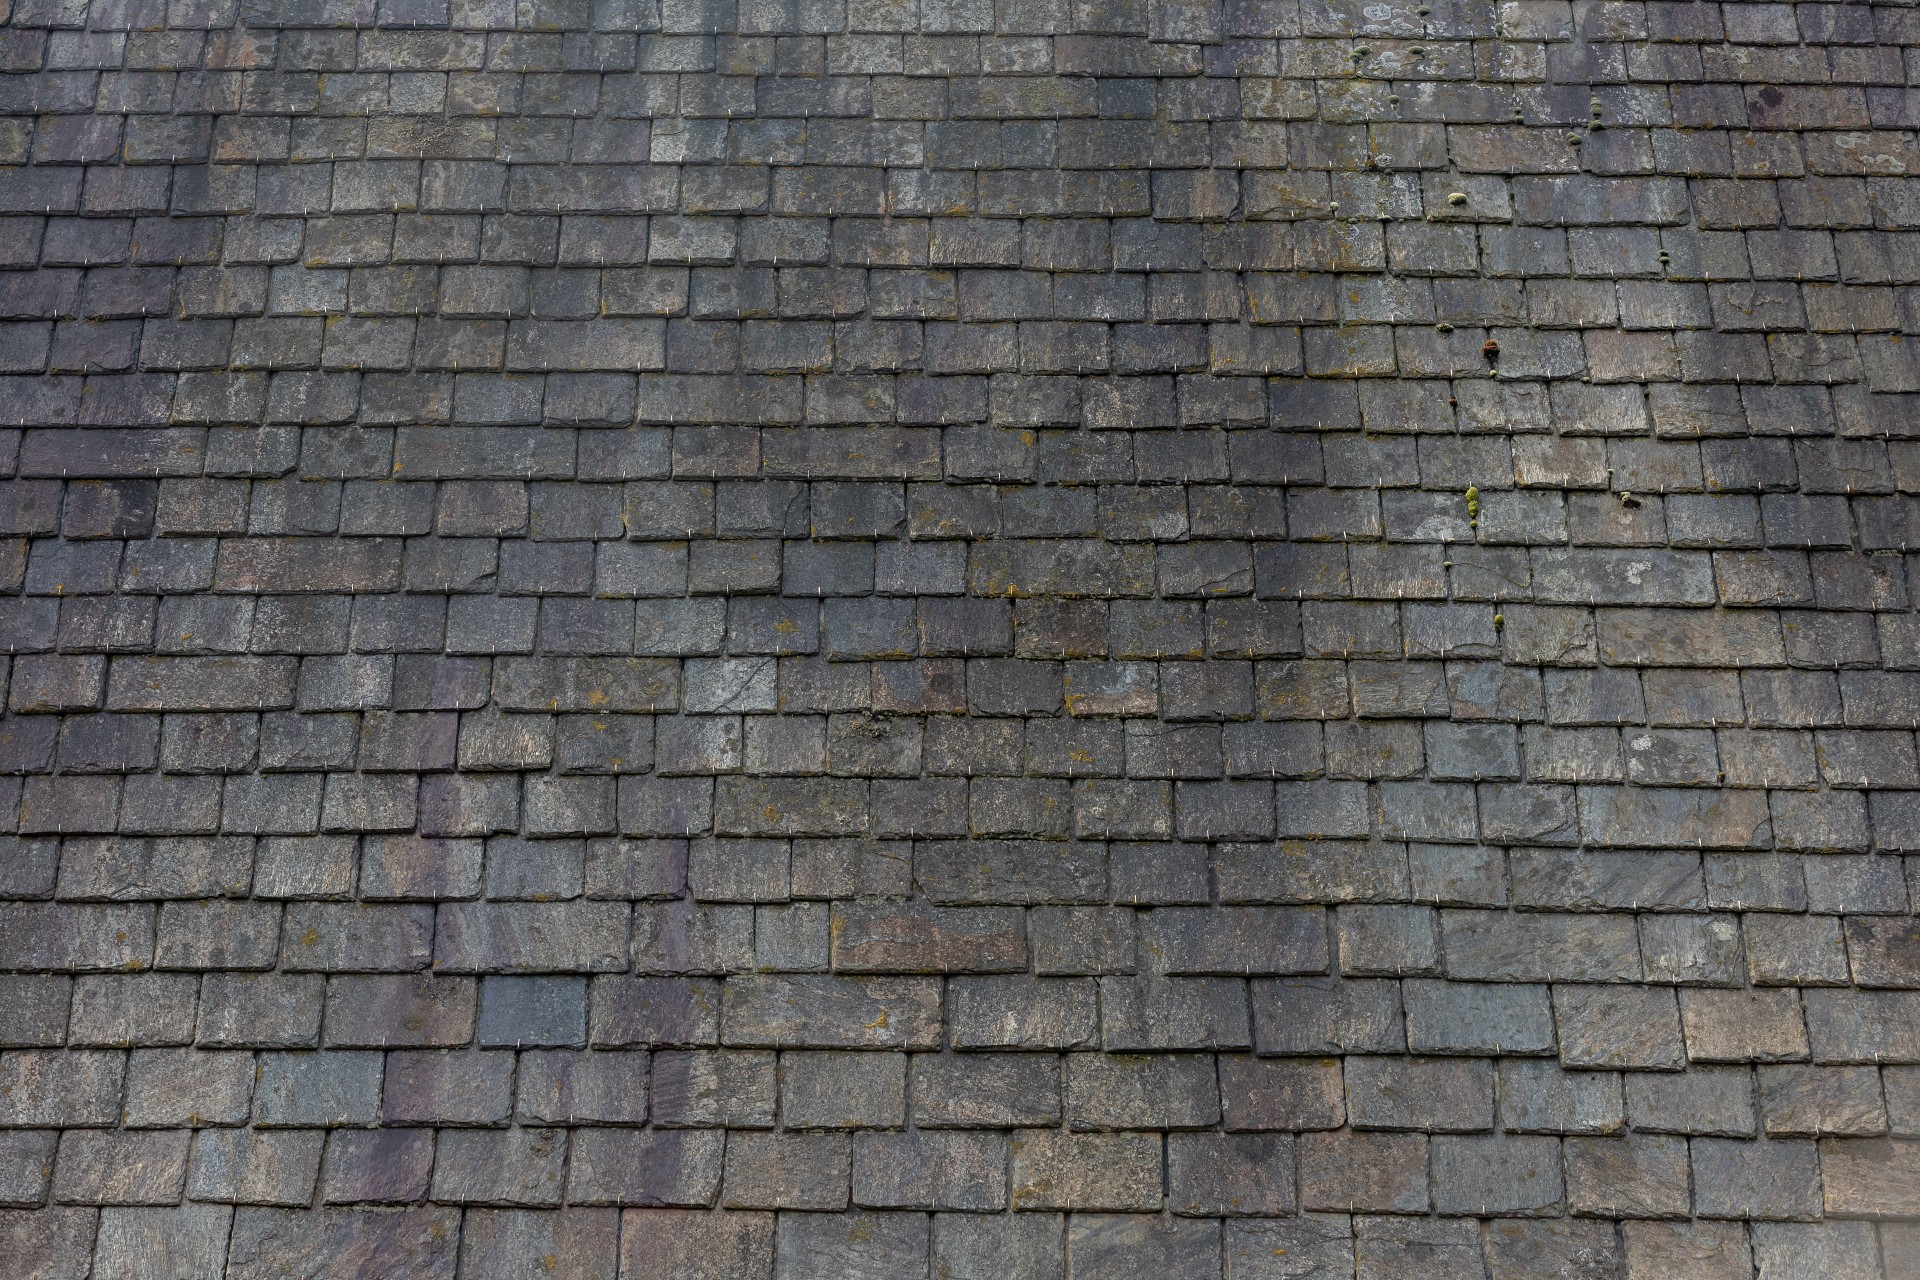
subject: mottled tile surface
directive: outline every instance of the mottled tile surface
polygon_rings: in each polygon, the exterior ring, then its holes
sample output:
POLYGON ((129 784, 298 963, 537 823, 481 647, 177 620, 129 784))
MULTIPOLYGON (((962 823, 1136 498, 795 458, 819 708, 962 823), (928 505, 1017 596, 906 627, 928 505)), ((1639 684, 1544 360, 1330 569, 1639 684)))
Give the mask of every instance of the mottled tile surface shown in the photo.
POLYGON ((912 1280, 1751 1280, 1887 1280, 1920 1272, 1920 865, 1920 619, 1920 10, 1900 0, 0 0, 0 1275, 38 1280, 912 1280))

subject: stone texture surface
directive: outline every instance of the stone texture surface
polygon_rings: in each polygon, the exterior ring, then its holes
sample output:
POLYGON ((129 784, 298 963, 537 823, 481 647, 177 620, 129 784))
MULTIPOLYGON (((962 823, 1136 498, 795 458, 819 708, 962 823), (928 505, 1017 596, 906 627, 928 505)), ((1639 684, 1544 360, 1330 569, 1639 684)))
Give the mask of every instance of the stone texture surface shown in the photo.
POLYGON ((1895 0, 0 0, 0 1275, 65 1280, 1173 1277, 1655 1280, 1920 1275, 1920 620, 1920 8, 1895 0))

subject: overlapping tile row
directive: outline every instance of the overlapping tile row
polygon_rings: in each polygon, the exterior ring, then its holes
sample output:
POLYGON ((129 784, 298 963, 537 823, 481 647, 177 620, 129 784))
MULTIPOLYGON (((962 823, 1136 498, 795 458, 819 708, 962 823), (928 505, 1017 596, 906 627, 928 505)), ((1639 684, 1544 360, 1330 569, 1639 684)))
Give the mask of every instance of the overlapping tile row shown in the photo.
POLYGON ((1322 0, 13 0, 0 49, 0 1274, 37 1280, 1125 1277, 1713 1280, 1920 1275, 1920 758, 1920 636, 1909 557, 1920 548, 1920 12, 1906 4, 1322 0))

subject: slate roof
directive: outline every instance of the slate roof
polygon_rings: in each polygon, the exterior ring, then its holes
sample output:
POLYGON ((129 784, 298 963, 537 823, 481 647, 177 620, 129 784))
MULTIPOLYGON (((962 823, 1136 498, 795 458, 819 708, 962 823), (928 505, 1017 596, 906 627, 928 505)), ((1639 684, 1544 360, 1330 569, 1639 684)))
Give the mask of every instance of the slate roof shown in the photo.
POLYGON ((1909 4, 1575 0, 12 0, 0 44, 0 1274, 10 1278, 657 1280, 1189 1280, 1876 1280, 1920 1274, 1920 812, 1920 630, 1911 557, 1920 539, 1920 12, 1909 4))

